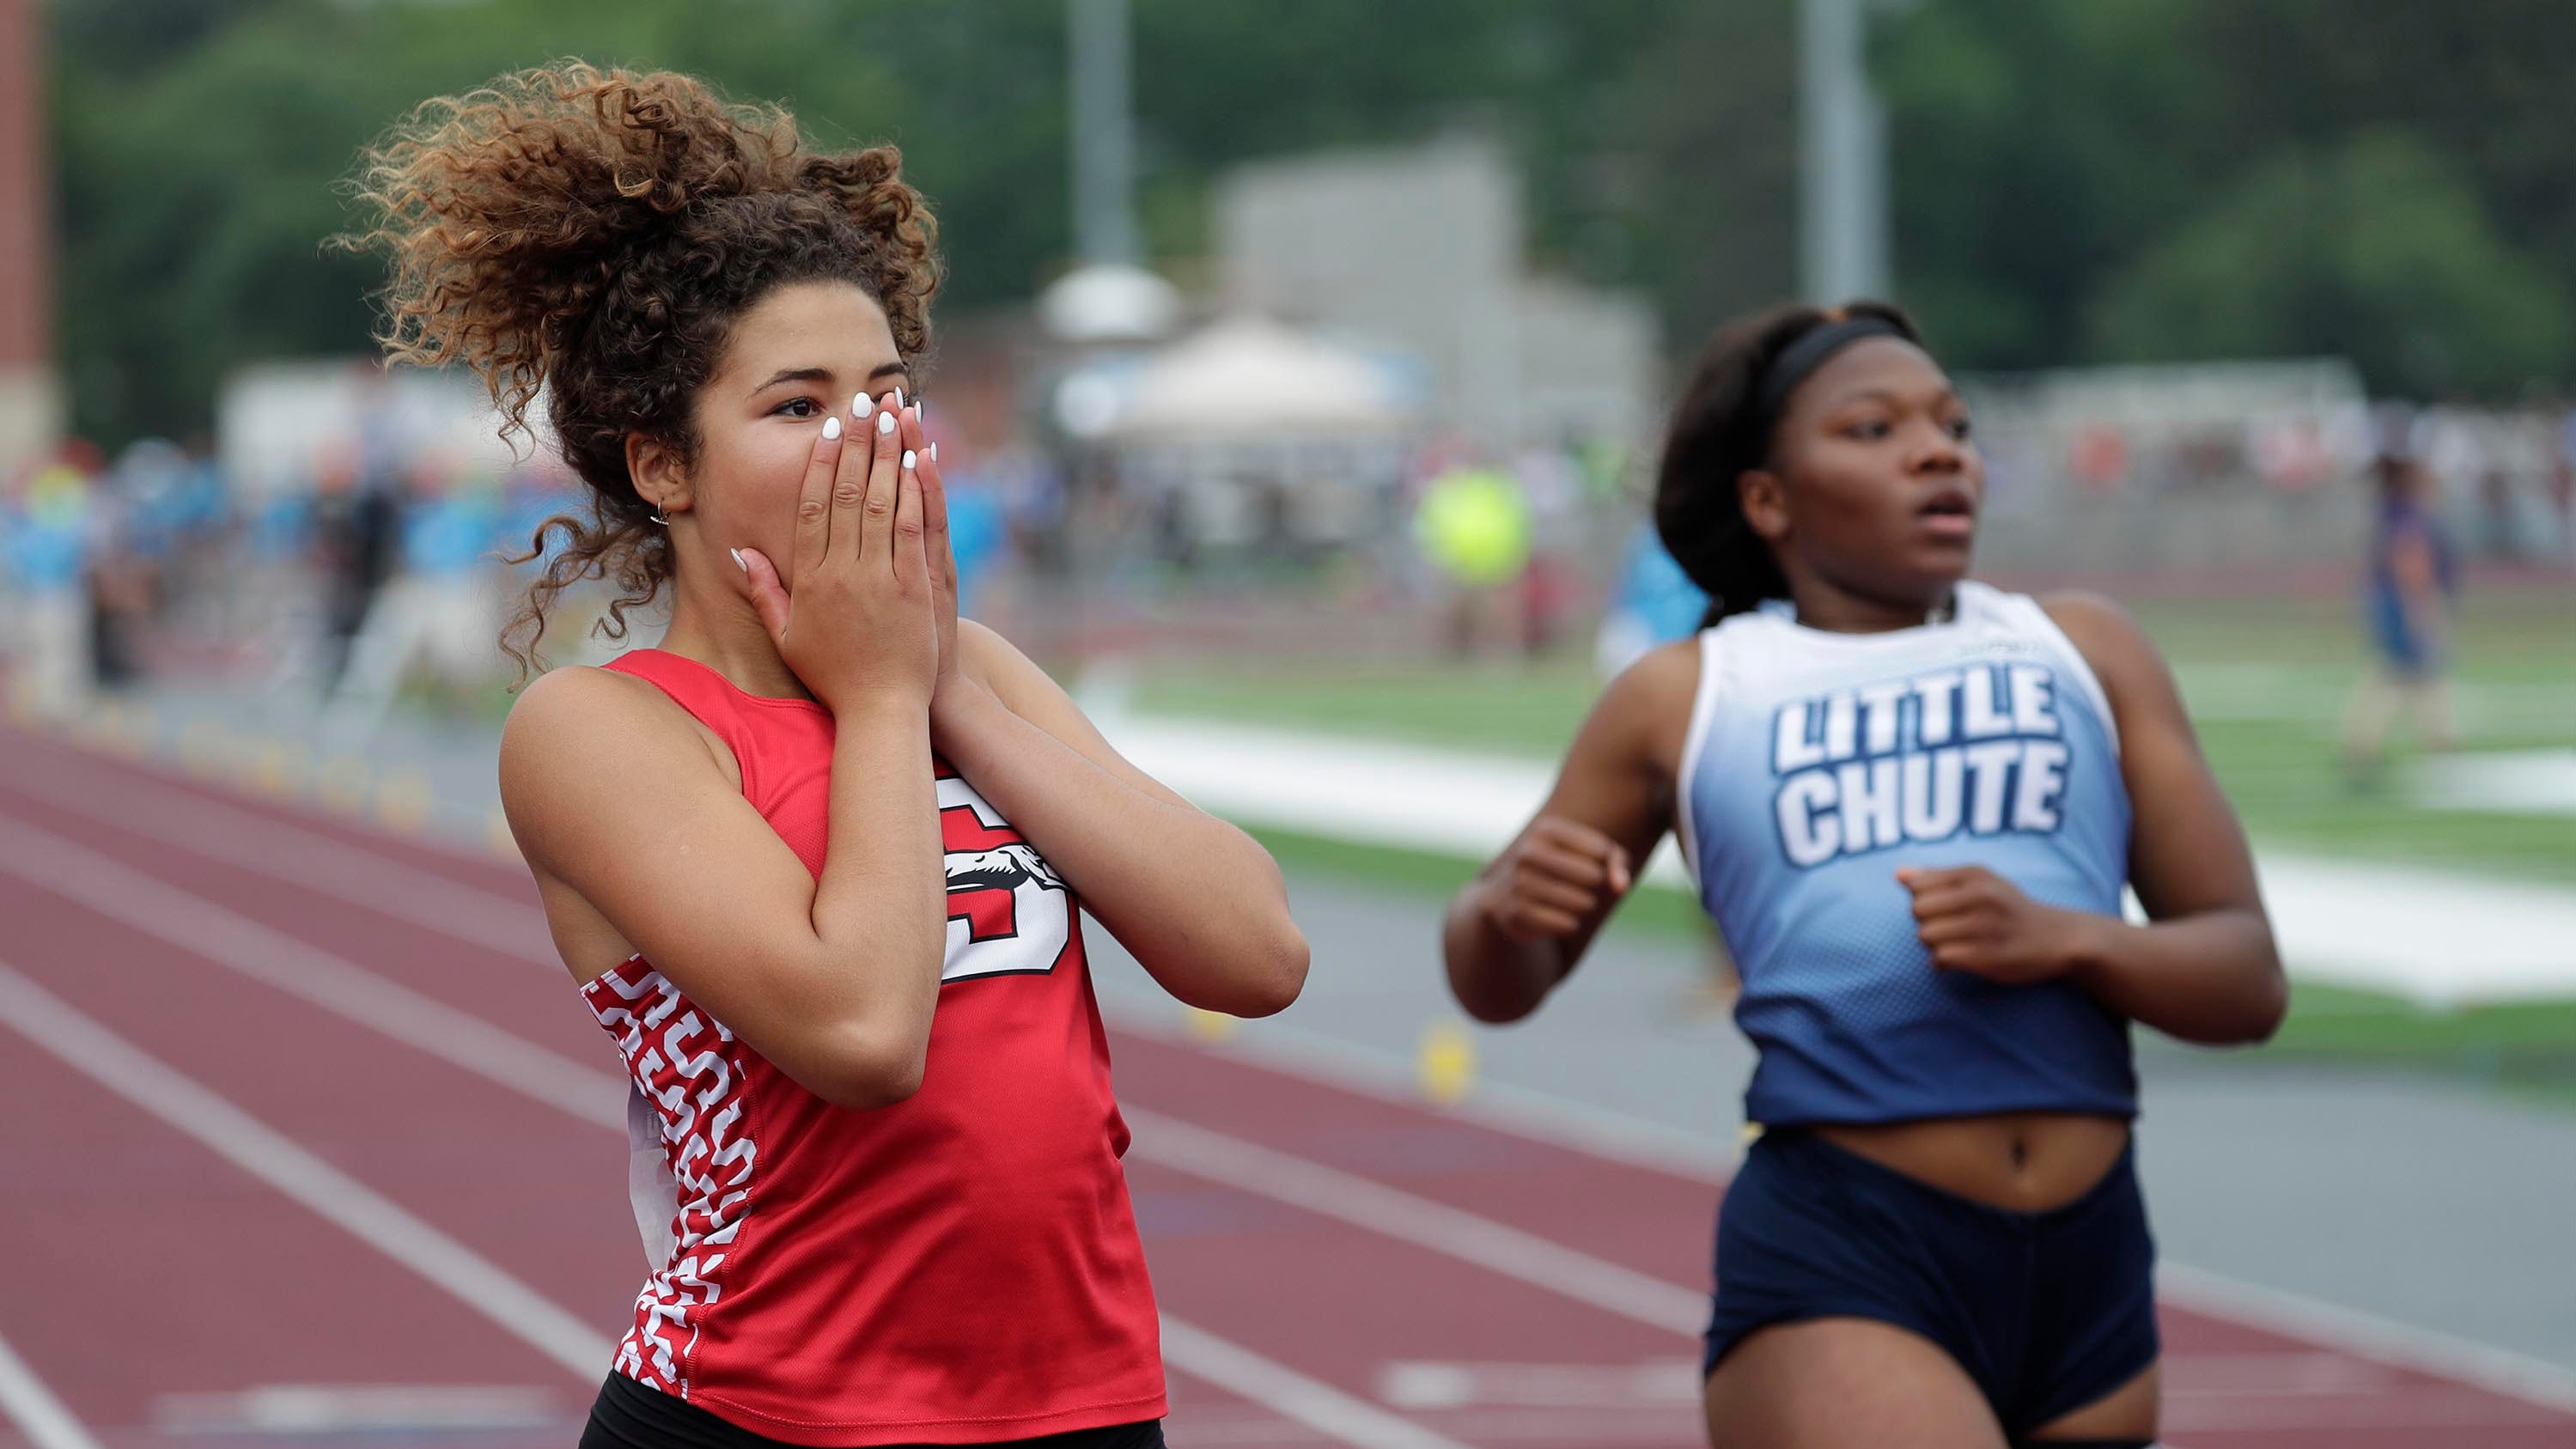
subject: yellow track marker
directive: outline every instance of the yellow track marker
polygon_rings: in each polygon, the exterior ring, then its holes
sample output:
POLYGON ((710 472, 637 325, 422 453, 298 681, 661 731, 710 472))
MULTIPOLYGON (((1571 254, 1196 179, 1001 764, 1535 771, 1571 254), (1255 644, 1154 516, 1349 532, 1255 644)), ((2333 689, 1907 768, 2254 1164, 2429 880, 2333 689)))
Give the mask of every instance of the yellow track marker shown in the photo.
POLYGON ((390 829, 407 834, 417 833, 427 826, 435 801, 434 791, 427 777, 418 771, 401 771, 386 778, 376 792, 376 807, 379 820, 390 829))
POLYGON ((1417 1054, 1417 1085, 1425 1097, 1437 1104, 1449 1105, 1463 1098, 1472 1087, 1475 1073, 1475 1052, 1472 1037, 1454 1020, 1439 1020, 1429 1025, 1424 1031, 1417 1054))
POLYGON ((1230 1015, 1194 1007, 1184 1007, 1184 1028, 1190 1037, 1202 1043, 1213 1044, 1229 1038, 1239 1027, 1238 1019, 1230 1015))

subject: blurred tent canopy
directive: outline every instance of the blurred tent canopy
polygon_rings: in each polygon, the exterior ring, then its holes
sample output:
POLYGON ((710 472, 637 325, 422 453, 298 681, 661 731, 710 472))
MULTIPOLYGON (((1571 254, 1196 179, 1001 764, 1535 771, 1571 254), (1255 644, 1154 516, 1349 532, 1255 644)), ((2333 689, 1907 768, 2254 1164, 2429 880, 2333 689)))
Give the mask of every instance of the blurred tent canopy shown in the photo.
POLYGON ((1160 442, 1254 438, 1314 433, 1386 433, 1402 427, 1408 417, 1388 376, 1366 356, 1258 315, 1235 315, 1221 319, 1145 362, 1111 431, 1124 442, 1160 442))
POLYGON ((1077 268, 1048 286, 1037 298, 1038 321, 1053 338, 1072 343, 1149 342, 1169 334, 1179 320, 1185 303, 1177 288, 1149 269, 1123 264, 1095 264, 1077 268))

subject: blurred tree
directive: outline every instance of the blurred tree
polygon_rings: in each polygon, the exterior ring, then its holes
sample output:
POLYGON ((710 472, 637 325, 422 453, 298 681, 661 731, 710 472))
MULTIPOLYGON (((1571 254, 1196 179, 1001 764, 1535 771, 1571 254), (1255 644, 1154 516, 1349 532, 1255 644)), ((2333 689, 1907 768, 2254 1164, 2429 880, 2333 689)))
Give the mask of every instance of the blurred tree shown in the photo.
POLYGON ((1969 367, 2025 367, 2124 358, 2345 353, 2380 387, 2507 390, 2535 375, 2576 373, 2565 326, 2533 312, 2564 304, 2569 259, 2576 259, 2576 170, 2565 163, 2567 96, 2576 93, 2576 7, 2559 0, 2090 0, 2084 5, 2033 5, 2024 0, 1932 0, 1879 25, 1874 66, 1890 105, 1900 292, 1948 354, 1969 367))
POLYGON ((2513 253, 2497 238, 2475 193, 2437 151, 2409 134, 2367 133, 2321 154, 2293 145, 2259 161, 2209 205, 2111 280, 2095 312, 2096 353, 2108 359, 2154 361, 2315 353, 2349 356, 2375 387, 2428 398, 2463 393, 2510 397, 2534 378, 2563 374, 2570 361, 2570 296, 2564 284, 2513 253))
MULTIPOLYGON (((2024 366, 2227 350, 2352 351, 2384 382, 2435 376, 2484 387, 2515 367, 2568 368, 2564 339, 2498 306, 2471 273, 2507 277, 2546 300, 2576 254, 2576 169, 2565 165, 2565 97, 2576 92, 2576 5, 2562 0, 2085 0, 1926 0, 1878 22, 1873 59, 1891 107, 1899 288, 1949 354, 1969 366, 2024 366), (2341 247, 2314 295, 2370 305, 2180 306, 2251 228, 2291 225, 2260 193, 2294 171, 2316 183, 2382 177, 2401 194, 2350 216, 2400 231, 2341 247), (2424 257, 2449 247, 2439 283, 2367 282, 2374 255, 2424 257), (2366 316, 2405 325, 2416 341, 2348 340, 2366 316), (2415 160, 2355 139, 2367 131, 2412 137, 2415 160)), ((61 329, 77 425, 109 441, 201 423, 225 368, 255 357, 364 349, 373 264, 317 247, 346 217, 332 189, 360 147, 406 105, 556 55, 689 69, 740 97, 785 99, 818 138, 897 141, 941 213, 953 311, 1029 296, 1068 256, 1062 0, 907 6, 869 0, 55 0, 52 105, 63 231, 61 329)), ((1795 0, 1713 5, 1684 0, 1325 0, 1259 9, 1189 0, 1134 0, 1141 208, 1157 257, 1186 264, 1204 247, 1203 189, 1231 163, 1319 146, 1403 144, 1461 124, 1498 135, 1521 161, 1541 263, 1651 293, 1680 355, 1727 315, 1788 292, 1793 283, 1795 0)))

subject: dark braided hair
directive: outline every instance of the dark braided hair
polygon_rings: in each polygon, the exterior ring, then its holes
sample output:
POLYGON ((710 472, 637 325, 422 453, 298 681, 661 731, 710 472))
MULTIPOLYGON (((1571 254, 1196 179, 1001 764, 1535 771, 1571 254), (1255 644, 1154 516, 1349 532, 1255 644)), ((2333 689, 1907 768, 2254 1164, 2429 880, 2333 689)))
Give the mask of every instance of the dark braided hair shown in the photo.
POLYGON ((929 301, 941 278, 931 215, 890 145, 836 153, 811 149, 782 109, 730 104, 696 79, 671 72, 636 73, 568 61, 499 77, 481 89, 424 102, 365 153, 351 189, 369 225, 339 242, 384 251, 393 263, 382 339, 392 360, 430 367, 461 362, 482 376, 503 416, 503 436, 528 432, 527 413, 542 393, 560 454, 591 489, 589 516, 548 519, 519 563, 544 555, 547 563, 503 635, 503 648, 528 668, 554 598, 582 578, 610 577, 620 586, 602 630, 622 638, 626 610, 651 602, 675 567, 671 547, 628 474, 624 441, 631 430, 655 435, 692 460, 698 445, 692 406, 742 314, 780 286, 815 280, 850 282, 882 304, 900 355, 916 365, 930 343, 929 301))
POLYGON ((1782 354, 1813 330, 1840 321, 1869 317, 1886 322, 1905 340, 1921 345, 1914 325, 1898 308, 1874 301, 1856 301, 1834 309, 1789 304, 1750 315, 1724 326, 1710 342, 1675 408, 1658 473, 1654 503, 1654 521, 1665 547, 1686 574, 1712 597, 1704 626, 1757 607, 1764 599, 1787 597, 1787 582, 1768 543, 1753 531, 1742 510, 1737 483, 1743 473, 1766 466, 1779 413, 1762 407, 1764 375, 1782 354))

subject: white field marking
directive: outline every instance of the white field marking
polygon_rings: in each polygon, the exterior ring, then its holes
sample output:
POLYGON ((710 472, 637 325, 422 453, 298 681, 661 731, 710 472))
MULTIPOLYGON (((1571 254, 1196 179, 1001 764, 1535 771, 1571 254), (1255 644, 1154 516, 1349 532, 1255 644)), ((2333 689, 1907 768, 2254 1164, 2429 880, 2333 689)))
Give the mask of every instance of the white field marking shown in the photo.
POLYGON ((1388 1404, 1415 1409, 1452 1409, 1486 1405, 1534 1408, 1621 1408, 1645 1405, 1696 1405, 1701 1401, 1703 1375, 1698 1357, 1628 1363, 1479 1363, 1399 1360, 1381 1364, 1376 1395, 1388 1404))
POLYGON ((2417 804, 2426 808, 2569 817, 2576 816, 2576 747, 2502 752, 2462 753, 2426 758, 2415 765, 2414 797, 2417 804))
POLYGON ((35 1449, 103 1449, 99 1441, 80 1423, 5 1340, 0 1340, 0 1416, 15 1424, 35 1449))
MULTIPOLYGON (((2381 1362, 2450 1376, 2545 1407, 2576 1410, 2576 1373, 2518 1353, 2166 1260, 2159 1267, 2159 1289, 2177 1306, 2286 1334, 2381 1362)), ((1730 1145, 1538 1091, 1487 1081, 1451 1112, 1527 1138, 1721 1187, 1740 1154, 1730 1145)), ((1424 1110, 1411 1088, 1413 1063, 1365 1047, 1264 1022, 1230 1040, 1223 1054, 1246 1055, 1271 1070, 1424 1110), (1258 1039, 1278 1037, 1275 1049, 1258 1039)), ((506 1039, 518 1049, 573 1069, 545 1093, 518 1077, 460 1059, 492 1046, 496 1063, 504 1054, 499 1041, 447 1059, 588 1121, 623 1127, 622 1107, 615 1096, 592 1107, 579 1104, 586 1092, 566 1093, 573 1073, 607 1079, 470 1017, 475 1029, 506 1039)), ((1149 1024, 1142 1013, 1122 1010, 1112 1014, 1120 1029, 1206 1051, 1167 1024, 1149 1024)), ((460 1018, 452 1009, 328 957, 430 1011, 460 1018)), ((436 880, 419 867, 380 857, 387 870, 436 880)), ((470 858, 433 837, 430 843, 462 858, 470 858)), ((356 1015, 361 1023, 383 1031, 376 1021, 356 1015)), ((338 848, 339 843, 317 834, 311 838, 338 848)))
POLYGON ((149 809, 120 808, 107 791, 105 771, 12 773, 0 778, 0 787, 116 828, 425 927, 473 945, 554 965, 552 954, 536 955, 550 939, 543 911, 531 903, 453 881, 364 848, 154 782, 137 781, 155 797, 149 809))
POLYGON ((0 1022, 91 1080, 203 1144, 239 1168, 386 1255, 585 1381, 596 1377, 613 1358, 614 1343, 501 1268, 222 1098, 123 1039, 4 963, 0 965, 0 1022))
POLYGON ((166 1434, 406 1434, 548 1427, 566 1416, 560 1396, 542 1388, 515 1386, 441 1385, 317 1385, 275 1384, 238 1391, 163 1394, 154 1400, 153 1421, 166 1434))
POLYGON ((460 1067, 539 1097, 586 1121, 624 1131, 623 1082, 393 981, 46 831, 0 816, 0 870, 195 955, 347 1018, 460 1067))
POLYGON ((1347 1393, 1165 1314, 1160 1321, 1165 1360, 1190 1374, 1358 1449, 1469 1449, 1464 1444, 1392 1414, 1347 1393))
POLYGON ((1408 1193, 1373 1180, 1131 1106, 1121 1110, 1134 1131, 1129 1156, 1280 1202, 1430 1251, 1658 1329, 1694 1335, 1704 1328, 1709 1312, 1707 1296, 1475 1214, 1408 1193))

